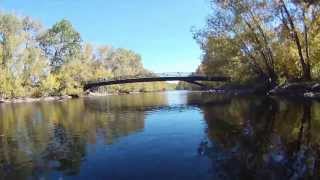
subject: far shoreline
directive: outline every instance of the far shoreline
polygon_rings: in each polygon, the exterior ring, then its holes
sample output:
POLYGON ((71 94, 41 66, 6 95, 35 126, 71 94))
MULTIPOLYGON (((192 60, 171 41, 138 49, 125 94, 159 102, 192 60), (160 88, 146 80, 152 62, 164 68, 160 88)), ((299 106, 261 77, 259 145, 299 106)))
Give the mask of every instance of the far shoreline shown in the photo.
MULTIPOLYGON (((130 92, 106 93, 88 92, 84 92, 84 94, 80 95, 66 95, 56 96, 36 97, 22 97, 10 98, 4 99, 6 98, 0 98, 0 105, 3 104, 15 104, 24 103, 43 102, 63 101, 71 99, 85 98, 96 97, 103 97, 119 95, 139 94, 144 93, 164 92, 166 91, 152 91, 142 92, 136 91, 138 92, 130 92)), ((169 90, 167 91, 172 91, 170 90, 169 90)))
MULTIPOLYGON (((266 90, 264 86, 241 86, 243 87, 231 86, 199 90, 186 90, 184 91, 201 92, 207 92, 213 95, 224 95, 233 97, 240 96, 247 96, 254 95, 271 97, 292 98, 301 98, 307 100, 320 100, 320 83, 312 82, 307 83, 289 83, 281 85, 275 87, 270 90, 266 90)), ((37 98, 29 97, 22 97, 7 99, 0 99, 0 104, 13 104, 24 103, 41 102, 64 101, 70 99, 86 98, 95 97, 102 97, 122 95, 136 94, 147 93, 161 92, 172 91, 181 91, 181 89, 177 90, 171 90, 151 91, 141 92, 137 91, 131 92, 106 93, 90 92, 85 92, 81 95, 71 95, 53 96, 41 97, 37 98)))

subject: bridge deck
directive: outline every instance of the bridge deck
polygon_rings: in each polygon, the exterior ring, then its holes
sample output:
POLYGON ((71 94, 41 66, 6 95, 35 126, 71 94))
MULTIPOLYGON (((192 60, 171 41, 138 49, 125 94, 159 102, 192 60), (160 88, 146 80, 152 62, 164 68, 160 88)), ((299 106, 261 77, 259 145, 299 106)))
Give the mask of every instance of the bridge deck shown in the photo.
POLYGON ((160 77, 162 76, 144 77, 132 77, 126 78, 120 79, 122 78, 107 80, 102 80, 87 82, 84 87, 85 90, 87 90, 95 87, 111 85, 120 84, 132 83, 147 82, 167 81, 183 81, 193 83, 196 81, 213 81, 220 82, 229 81, 230 79, 229 77, 219 76, 212 76, 194 75, 191 75, 187 76, 168 76, 160 77))

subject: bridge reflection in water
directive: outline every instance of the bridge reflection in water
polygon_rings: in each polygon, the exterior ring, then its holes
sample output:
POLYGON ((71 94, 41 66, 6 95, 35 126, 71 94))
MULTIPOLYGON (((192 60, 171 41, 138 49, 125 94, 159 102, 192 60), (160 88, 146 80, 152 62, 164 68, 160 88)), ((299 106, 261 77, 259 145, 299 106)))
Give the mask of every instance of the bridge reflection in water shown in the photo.
POLYGON ((198 85, 198 86, 205 87, 205 85, 197 81, 208 81, 221 82, 225 82, 230 80, 230 78, 225 76, 208 76, 200 74, 181 72, 174 72, 172 73, 146 73, 127 76, 117 76, 112 78, 104 79, 100 79, 86 82, 84 86, 84 90, 87 90, 101 86, 113 85, 118 84, 134 83, 143 82, 148 82, 167 81, 182 81, 198 85))

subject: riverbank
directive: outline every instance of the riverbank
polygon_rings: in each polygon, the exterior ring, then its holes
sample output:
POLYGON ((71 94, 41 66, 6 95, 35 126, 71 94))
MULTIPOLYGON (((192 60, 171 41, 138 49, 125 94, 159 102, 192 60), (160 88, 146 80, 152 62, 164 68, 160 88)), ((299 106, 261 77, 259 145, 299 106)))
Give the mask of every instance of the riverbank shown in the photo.
MULTIPOLYGON (((101 97, 113 95, 135 94, 140 93, 147 93, 145 92, 136 91, 132 92, 124 91, 120 91, 116 93, 103 93, 93 92, 87 91, 89 92, 83 92, 83 94, 79 95, 71 95, 55 96, 41 97, 37 98, 31 97, 26 97, 12 98, 8 99, 0 98, 0 104, 8 104, 13 103, 11 104, 22 103, 43 102, 50 101, 62 101, 70 99, 74 99, 82 97, 101 97)), ((160 91, 146 91, 149 92, 162 92, 160 91)))
POLYGON ((244 85, 225 85, 218 88, 210 89, 209 91, 213 93, 220 94, 224 94, 233 96, 244 95, 258 95, 275 96, 286 97, 290 98, 295 97, 311 99, 320 99, 320 83, 316 82, 290 82, 292 83, 287 83, 270 88, 266 85, 257 83, 258 84, 244 85))
POLYGON ((66 95, 64 96, 53 96, 37 98, 27 97, 16 98, 8 99, 1 99, 0 97, 0 104, 5 103, 28 103, 32 102, 49 101, 62 101, 67 99, 71 99, 74 97, 66 95))
POLYGON ((37 98, 29 97, 23 97, 7 99, 1 99, 0 97, 0 104, 8 104, 12 103, 13 104, 20 103, 24 103, 41 102, 58 101, 62 101, 70 99, 74 99, 82 97, 100 97, 105 96, 114 95, 116 94, 99 93, 95 93, 91 92, 90 93, 86 93, 82 95, 73 95, 55 96, 41 97, 37 98))
MULTIPOLYGON (((316 99, 320 100, 320 83, 316 82, 296 82, 292 83, 288 83, 281 85, 276 86, 270 90, 268 88, 265 84, 262 84, 240 85, 231 84, 222 86, 218 88, 213 88, 206 91, 215 94, 221 94, 229 96, 238 96, 257 95, 281 97, 295 98, 316 99)), ((83 97, 100 97, 114 95, 133 94, 142 93, 146 92, 129 92, 107 93, 85 92, 81 95, 74 95, 54 96, 35 98, 30 97, 26 97, 7 99, 0 99, 0 104, 5 103, 23 103, 53 101, 63 101, 69 99, 83 97)))
POLYGON ((288 83, 283 85, 277 86, 269 91, 267 95, 276 96, 295 97, 305 98, 312 99, 320 99, 320 83, 316 82, 297 82, 293 83, 288 83))

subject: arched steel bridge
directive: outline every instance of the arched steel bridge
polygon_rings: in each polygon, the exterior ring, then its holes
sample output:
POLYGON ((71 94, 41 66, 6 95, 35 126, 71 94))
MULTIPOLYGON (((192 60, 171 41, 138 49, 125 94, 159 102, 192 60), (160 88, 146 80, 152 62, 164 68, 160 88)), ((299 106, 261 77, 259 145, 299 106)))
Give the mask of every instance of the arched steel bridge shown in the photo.
POLYGON ((99 87, 100 86, 105 86, 119 84, 133 83, 144 82, 168 81, 182 81, 198 85, 204 87, 205 85, 201 83, 197 82, 198 81, 208 81, 223 82, 228 81, 231 79, 229 77, 223 76, 208 76, 199 74, 191 73, 179 72, 175 72, 173 73, 147 73, 134 75, 126 76, 119 76, 111 78, 105 79, 100 79, 92 81, 85 82, 84 86, 84 90, 87 90, 99 87))

